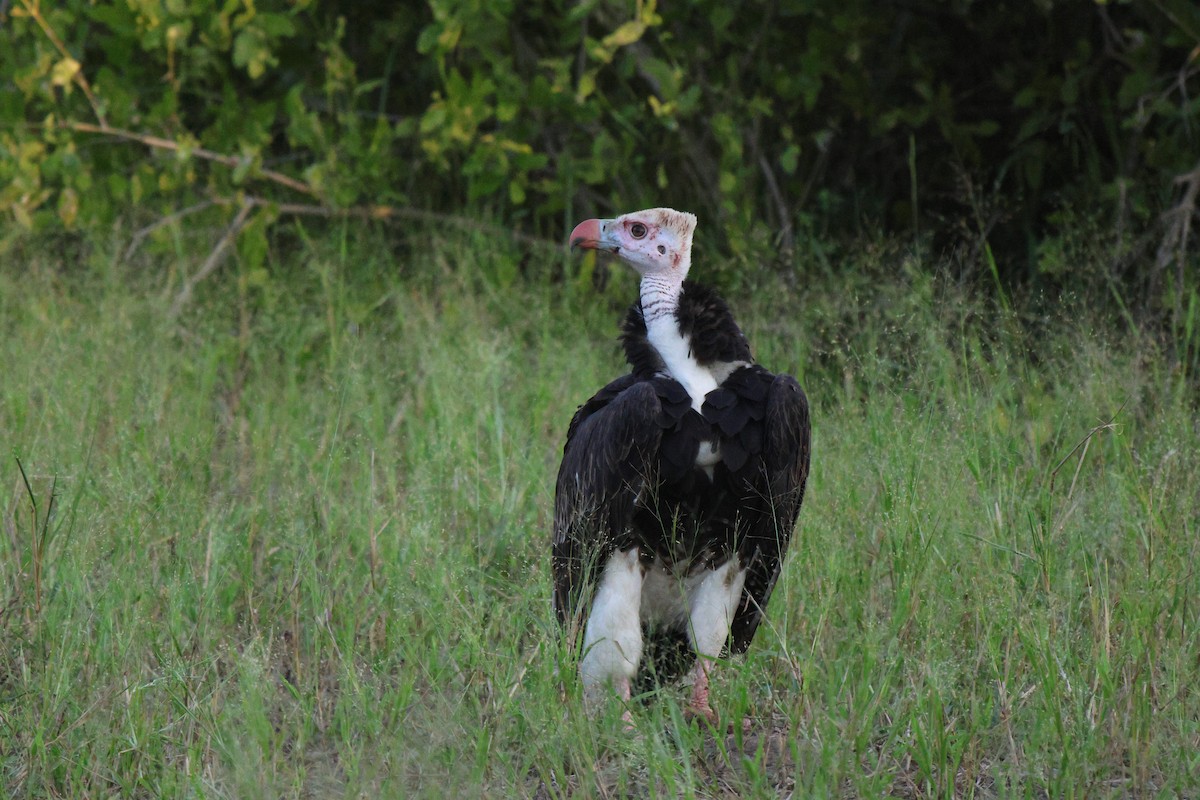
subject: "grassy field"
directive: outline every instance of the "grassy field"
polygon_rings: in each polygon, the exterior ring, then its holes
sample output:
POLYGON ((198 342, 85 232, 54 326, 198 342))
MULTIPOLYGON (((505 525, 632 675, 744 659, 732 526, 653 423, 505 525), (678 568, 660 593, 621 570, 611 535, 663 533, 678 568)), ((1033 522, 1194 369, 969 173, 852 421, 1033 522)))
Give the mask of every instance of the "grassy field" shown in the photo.
POLYGON ((670 688, 636 709, 637 733, 623 733, 616 706, 594 721, 581 715, 572 657, 559 643, 550 603, 549 530, 554 475, 567 423, 577 404, 621 370, 615 325, 636 284, 620 272, 599 292, 575 262, 466 238, 417 238, 399 247, 350 229, 292 240, 266 271, 230 262, 201 286, 178 320, 169 318, 182 267, 194 271, 212 236, 123 262, 102 247, 17 248, 0 265, 0 789, 13 797, 957 797, 1200 797, 1200 444, 1193 376, 1169 366, 1158 346, 1073 298, 1017 302, 1020 314, 970 299, 901 252, 865 250, 857 278, 834 280, 798 265, 795 280, 774 282, 745 268, 732 303, 762 363, 798 375, 813 401, 814 465, 798 532, 765 626, 746 657, 719 667, 713 704, 749 729, 723 733, 682 723, 683 687, 670 688))

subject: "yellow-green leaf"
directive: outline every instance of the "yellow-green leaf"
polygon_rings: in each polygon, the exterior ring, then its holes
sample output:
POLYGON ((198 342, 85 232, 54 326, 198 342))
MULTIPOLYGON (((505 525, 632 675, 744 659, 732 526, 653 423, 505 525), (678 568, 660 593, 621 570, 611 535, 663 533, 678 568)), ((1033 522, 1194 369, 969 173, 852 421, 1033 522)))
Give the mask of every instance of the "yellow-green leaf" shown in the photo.
POLYGON ((624 23, 603 39, 603 45, 608 49, 612 50, 635 43, 641 38, 647 26, 640 20, 634 20, 624 23))
POLYGON ((249 287, 263 287, 269 284, 270 275, 267 269, 260 267, 247 270, 246 277, 246 282, 249 287))
POLYGON ((519 142, 509 139, 501 139, 498 143, 503 150, 510 152, 524 154, 533 153, 532 146, 524 142, 519 142))
POLYGON ((51 71, 51 83, 55 86, 64 86, 70 83, 81 68, 80 62, 68 56, 55 64, 51 71))
POLYGON ((456 21, 451 21, 445 27, 437 39, 439 46, 446 51, 451 51, 456 47, 461 37, 463 30, 462 24, 456 21))
POLYGON ((586 70, 580 77, 576 93, 576 102, 582 103, 585 100, 593 93, 596 87, 596 72, 593 70, 586 70))
POLYGON ((74 222, 78 214, 79 206, 79 199, 75 190, 71 187, 67 187, 60 193, 57 210, 58 215, 65 227, 69 229, 73 227, 74 222))
POLYGON ((12 206, 11 209, 18 226, 25 230, 31 230, 33 226, 32 218, 27 209, 22 205, 18 203, 12 206))
POLYGON ((650 95, 647 100, 652 112, 656 118, 669 118, 673 116, 675 112, 675 104, 671 102, 664 103, 658 100, 656 96, 650 95))

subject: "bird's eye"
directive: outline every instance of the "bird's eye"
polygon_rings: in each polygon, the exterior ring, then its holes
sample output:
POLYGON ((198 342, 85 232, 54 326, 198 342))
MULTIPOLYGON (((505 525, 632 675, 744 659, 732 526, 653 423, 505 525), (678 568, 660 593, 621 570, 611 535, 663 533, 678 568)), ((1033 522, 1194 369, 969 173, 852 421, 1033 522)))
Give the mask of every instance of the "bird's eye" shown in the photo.
POLYGON ((630 232, 634 239, 642 239, 647 235, 648 231, 647 227, 643 223, 635 222, 630 227, 630 232))

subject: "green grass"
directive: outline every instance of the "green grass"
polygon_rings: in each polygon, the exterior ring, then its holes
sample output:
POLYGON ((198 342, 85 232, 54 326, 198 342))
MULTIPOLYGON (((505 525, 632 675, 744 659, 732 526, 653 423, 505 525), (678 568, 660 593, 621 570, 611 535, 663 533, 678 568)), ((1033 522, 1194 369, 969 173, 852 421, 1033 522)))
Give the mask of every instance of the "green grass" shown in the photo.
POLYGON ((188 247, 124 264, 92 250, 77 258, 30 250, 6 254, 0 276, 0 788, 15 797, 776 797, 1070 797, 1195 796, 1200 789, 1200 543, 1200 441, 1193 396, 1150 343, 1073 301, 1020 316, 968 298, 897 253, 866 252, 861 279, 770 282, 730 298, 762 362, 800 376, 814 405, 814 465, 799 529, 765 626, 746 657, 721 666, 714 681, 717 709, 751 726, 726 736, 682 723, 683 688, 672 688, 637 710, 638 734, 623 734, 617 707, 590 721, 580 713, 579 689, 551 613, 548 547, 553 477, 573 408, 621 369, 614 333, 634 280, 618 271, 602 293, 567 267, 480 241, 420 239, 397 251, 348 231, 295 242, 266 273, 230 263, 205 283, 178 322, 167 317, 188 247))

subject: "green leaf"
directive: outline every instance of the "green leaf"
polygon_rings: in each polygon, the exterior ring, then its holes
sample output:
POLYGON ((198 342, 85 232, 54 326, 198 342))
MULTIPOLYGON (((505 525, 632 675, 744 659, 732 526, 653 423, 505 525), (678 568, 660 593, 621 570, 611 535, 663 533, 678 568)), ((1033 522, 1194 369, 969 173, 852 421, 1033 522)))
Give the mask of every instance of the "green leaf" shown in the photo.
POLYGON ((238 164, 234 169, 231 177, 234 184, 238 185, 243 183, 248 175, 256 168, 258 160, 257 154, 253 153, 244 153, 240 158, 238 164))
POLYGON ((244 226, 237 239, 237 250, 248 275, 253 274, 264 267, 268 250, 268 241, 266 233, 267 224, 271 216, 267 210, 263 209, 256 214, 251 221, 244 226))
POLYGON ((251 78, 256 79, 263 75, 268 65, 273 66, 279 62, 272 54, 260 30, 252 27, 246 27, 234 38, 233 61, 236 66, 243 67, 251 78))
POLYGON ((440 33, 437 38, 437 42, 440 48, 445 51, 452 51, 457 45, 463 33, 463 28, 461 23, 456 22, 446 26, 440 33))
POLYGON ((787 175, 794 175, 798 165, 798 161, 801 150, 797 144, 790 144, 783 152, 780 157, 780 166, 787 175))

